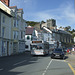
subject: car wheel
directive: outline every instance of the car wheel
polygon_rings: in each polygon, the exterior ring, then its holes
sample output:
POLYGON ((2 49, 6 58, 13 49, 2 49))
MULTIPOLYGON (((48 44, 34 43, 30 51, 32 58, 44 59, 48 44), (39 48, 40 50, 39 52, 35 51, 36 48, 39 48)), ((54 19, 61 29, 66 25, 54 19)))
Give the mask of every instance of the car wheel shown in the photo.
POLYGON ((53 59, 53 57, 50 58, 53 59))
POLYGON ((63 61, 65 58, 66 57, 62 57, 63 61))

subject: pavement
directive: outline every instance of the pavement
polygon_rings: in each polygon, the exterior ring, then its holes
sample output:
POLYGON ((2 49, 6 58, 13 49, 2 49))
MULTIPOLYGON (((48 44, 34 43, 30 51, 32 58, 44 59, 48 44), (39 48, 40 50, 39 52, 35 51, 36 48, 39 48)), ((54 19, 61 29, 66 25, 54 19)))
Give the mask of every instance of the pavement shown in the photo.
POLYGON ((75 52, 71 52, 71 54, 68 54, 66 55, 67 59, 64 59, 68 62, 68 64, 69 62, 75 71, 75 52))

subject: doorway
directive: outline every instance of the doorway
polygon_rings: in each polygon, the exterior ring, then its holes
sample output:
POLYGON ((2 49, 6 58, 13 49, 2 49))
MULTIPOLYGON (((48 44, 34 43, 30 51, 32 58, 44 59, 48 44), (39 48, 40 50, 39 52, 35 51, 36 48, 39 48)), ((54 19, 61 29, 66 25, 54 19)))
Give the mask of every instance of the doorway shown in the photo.
POLYGON ((7 55, 9 55, 9 41, 7 41, 7 55))

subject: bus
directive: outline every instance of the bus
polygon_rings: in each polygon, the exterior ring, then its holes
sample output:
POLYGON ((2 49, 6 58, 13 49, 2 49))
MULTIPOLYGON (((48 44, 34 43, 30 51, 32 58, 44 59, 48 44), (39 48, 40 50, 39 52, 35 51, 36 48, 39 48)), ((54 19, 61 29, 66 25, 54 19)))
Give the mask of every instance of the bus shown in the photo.
POLYGON ((38 41, 32 41, 31 44, 31 55, 44 55, 49 54, 49 43, 48 42, 38 41))

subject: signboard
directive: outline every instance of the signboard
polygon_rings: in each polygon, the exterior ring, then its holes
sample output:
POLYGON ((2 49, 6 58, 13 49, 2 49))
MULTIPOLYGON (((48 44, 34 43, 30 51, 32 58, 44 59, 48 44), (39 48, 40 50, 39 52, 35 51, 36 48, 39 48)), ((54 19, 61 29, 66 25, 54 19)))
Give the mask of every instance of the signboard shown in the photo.
POLYGON ((42 41, 32 41, 32 43, 42 43, 42 41))

